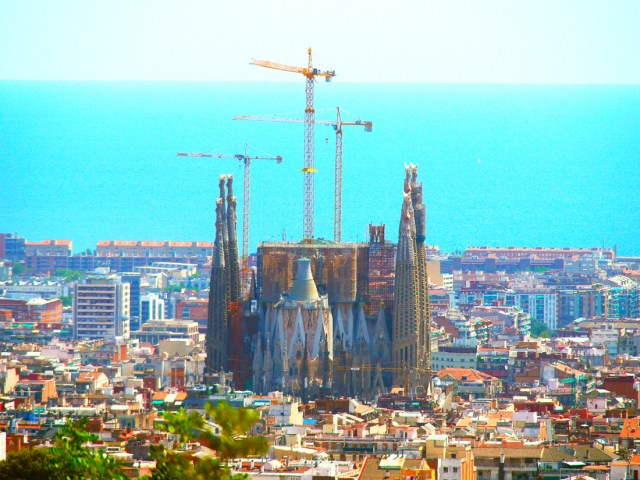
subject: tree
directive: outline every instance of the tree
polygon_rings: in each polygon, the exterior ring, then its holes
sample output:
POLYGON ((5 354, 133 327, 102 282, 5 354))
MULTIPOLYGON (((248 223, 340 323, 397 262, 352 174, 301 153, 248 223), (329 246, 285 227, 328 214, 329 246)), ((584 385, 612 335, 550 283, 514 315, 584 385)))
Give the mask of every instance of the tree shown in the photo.
POLYGON ((58 277, 63 277, 67 282, 78 281, 83 276, 83 272, 78 270, 62 269, 56 269, 53 274, 58 277))
POLYGON ((73 295, 68 295, 70 296, 61 296, 60 300, 61 299, 63 306, 72 306, 73 302, 73 295))
POLYGON ((244 408, 235 409, 225 402, 220 402, 216 407, 209 403, 205 407, 207 415, 220 427, 220 434, 214 434, 201 415, 196 412, 187 413, 184 409, 175 412, 168 412, 163 415, 165 423, 160 425, 164 430, 177 436, 172 451, 160 446, 153 446, 152 457, 157 462, 151 476, 151 480, 202 480, 206 479, 221 480, 237 480, 248 478, 243 474, 232 474, 226 463, 230 459, 252 455, 262 455, 269 449, 265 437, 253 437, 244 435, 258 421, 259 415, 257 411, 244 408), (185 447, 186 443, 197 441, 217 452, 217 459, 212 457, 195 459, 185 447))
POLYGON ((162 289, 162 291, 167 292, 180 292, 182 291, 184 287, 177 285, 168 285, 167 287, 162 289))
POLYGON ((550 338, 552 337, 545 323, 535 319, 532 319, 531 324, 531 336, 535 337, 550 338), (542 335, 546 332, 546 336, 542 335))
POLYGON ((51 478, 54 472, 50 466, 51 456, 48 448, 27 448, 17 451, 8 453, 6 459, 0 462, 0 480, 19 480, 46 479, 51 478))
POLYGON ((25 273, 26 268, 24 264, 22 263, 14 263, 12 266, 12 275, 16 276, 20 276, 25 273))
POLYGON ((89 479, 96 480, 124 480, 129 479, 123 472, 121 463, 99 450, 90 449, 85 445, 98 439, 97 435, 92 434, 86 431, 87 420, 83 419, 74 424, 69 420, 66 426, 62 428, 56 433, 54 446, 50 450, 50 458, 49 465, 53 474, 48 478, 55 480, 89 479))

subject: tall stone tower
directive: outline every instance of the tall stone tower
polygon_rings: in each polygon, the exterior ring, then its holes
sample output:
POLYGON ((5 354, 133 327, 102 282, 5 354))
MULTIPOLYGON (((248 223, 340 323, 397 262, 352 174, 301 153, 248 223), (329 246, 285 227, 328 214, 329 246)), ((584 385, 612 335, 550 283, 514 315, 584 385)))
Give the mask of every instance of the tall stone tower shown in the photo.
POLYGON ((239 301, 241 297, 240 278, 239 274, 237 230, 237 217, 236 213, 237 199, 233 194, 233 175, 227 175, 227 230, 229 239, 228 250, 228 255, 229 265, 234 267, 229 269, 229 285, 230 301, 239 301))
POLYGON ((231 322, 236 320, 231 315, 232 309, 230 304, 239 302, 239 269, 237 259, 237 237, 235 225, 236 213, 236 199, 232 193, 232 175, 221 175, 219 183, 220 197, 216 199, 216 235, 212 260, 207 325, 206 350, 207 354, 206 363, 206 375, 228 369, 228 363, 231 322), (227 182, 228 195, 225 194, 225 181, 227 182), (225 211, 225 196, 228 204, 225 211))
POLYGON ((426 386, 430 383, 430 312, 425 249, 426 227, 426 209, 422 201, 422 184, 417 181, 417 165, 405 165, 404 197, 401 214, 396 260, 392 336, 392 364, 397 370, 394 377, 394 383, 405 387, 426 386), (408 378, 411 385, 406 385, 408 378))

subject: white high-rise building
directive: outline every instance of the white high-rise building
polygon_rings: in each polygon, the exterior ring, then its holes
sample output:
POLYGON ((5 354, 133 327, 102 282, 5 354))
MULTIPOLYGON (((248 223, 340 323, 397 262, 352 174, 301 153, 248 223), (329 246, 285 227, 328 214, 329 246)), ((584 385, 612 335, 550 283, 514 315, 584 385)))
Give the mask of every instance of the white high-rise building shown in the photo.
POLYGON ((128 339, 130 334, 130 283, 122 283, 113 275, 100 275, 87 278, 84 283, 76 284, 73 307, 74 337, 78 339, 89 338, 97 338, 112 339, 118 337, 128 339))
POLYGON ((140 297, 140 324, 152 320, 161 320, 165 318, 165 304, 164 299, 153 293, 149 293, 140 297))

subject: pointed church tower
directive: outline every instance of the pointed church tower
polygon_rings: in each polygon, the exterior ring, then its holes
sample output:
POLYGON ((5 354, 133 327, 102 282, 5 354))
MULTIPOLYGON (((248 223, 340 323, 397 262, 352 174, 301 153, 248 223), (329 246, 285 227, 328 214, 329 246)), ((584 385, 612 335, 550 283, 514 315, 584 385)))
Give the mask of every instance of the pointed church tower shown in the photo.
POLYGON ((212 261, 208 309, 206 344, 207 357, 205 362, 207 369, 207 375, 224 369, 227 356, 228 314, 227 310, 226 293, 227 288, 226 281, 226 264, 224 256, 224 237, 223 233, 224 217, 224 204, 220 197, 216 201, 216 236, 212 261))
MULTIPOLYGON (((423 373, 429 382, 430 376, 427 371, 430 361, 428 307, 428 301, 424 297, 429 294, 426 282, 426 270, 424 246, 425 226, 424 204, 421 203, 421 184, 419 192, 412 192, 412 186, 419 187, 416 181, 417 167, 405 165, 404 198, 402 207, 396 261, 394 295, 392 346, 392 365, 399 370, 410 369, 419 377, 423 373), (417 219, 414 205, 418 207, 417 219)), ((409 388, 413 386, 403 384, 406 382, 404 372, 400 371, 394 375, 394 383, 409 388)))
POLYGON ((227 216, 225 203, 226 199, 225 188, 225 183, 227 175, 219 175, 219 199, 221 204, 222 218, 221 228, 222 236, 222 243, 223 247, 222 249, 225 265, 224 273, 225 293, 225 305, 226 307, 231 300, 230 280, 229 259, 229 241, 227 216))
MULTIPOLYGON (((241 342, 241 318, 238 255, 236 226, 237 221, 236 212, 236 197, 233 196, 232 175, 219 175, 219 196, 216 200, 216 237, 211 272, 208 310, 206 348, 207 352, 206 366, 208 375, 219 371, 238 368, 237 362, 230 364, 229 358, 230 342, 234 341, 235 349, 241 342), (228 189, 225 195, 225 181, 228 189), (228 205, 225 210, 225 199, 228 205)), ((234 351, 234 358, 238 358, 238 353, 234 351)))
POLYGON ((412 165, 411 178, 411 195, 416 227, 416 261, 418 269, 418 294, 419 308, 418 337, 417 378, 422 378, 422 383, 426 382, 430 383, 431 377, 431 337, 430 333, 431 323, 431 315, 429 291, 428 276, 426 265, 426 206, 423 202, 423 183, 417 181, 418 165, 412 165))
POLYGON ((238 257, 237 217, 236 211, 237 199, 233 194, 233 175, 227 175, 227 228, 229 240, 228 251, 229 285, 230 297, 230 301, 237 302, 241 300, 240 277, 238 257))

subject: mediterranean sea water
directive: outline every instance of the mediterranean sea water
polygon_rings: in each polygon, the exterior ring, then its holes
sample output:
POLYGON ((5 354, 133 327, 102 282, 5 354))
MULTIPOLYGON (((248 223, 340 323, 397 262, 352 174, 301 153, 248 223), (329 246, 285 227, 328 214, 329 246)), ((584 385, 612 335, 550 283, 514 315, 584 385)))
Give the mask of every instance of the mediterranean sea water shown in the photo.
MULTIPOLYGON (((640 86, 435 85, 421 84, 342 84, 337 77, 332 84, 316 84, 317 119, 335 120, 335 107, 340 105, 344 121, 372 120, 373 133, 352 125, 344 128, 343 237, 345 241, 364 241, 368 223, 387 224, 387 238, 396 242, 405 163, 418 163, 428 211, 428 242, 448 252, 472 245, 510 246, 618 246, 619 254, 640 254, 640 86)), ((74 252, 94 248, 99 239, 214 240, 214 201, 219 173, 235 173, 239 220, 242 212, 242 167, 236 159, 178 157, 177 152, 243 153, 247 141, 250 156, 283 155, 283 163, 256 161, 252 162, 251 251, 261 240, 300 240, 302 227, 303 124, 233 121, 234 115, 269 115, 302 118, 305 101, 303 82, 282 83, 0 82, 0 232, 16 232, 29 239, 62 238, 74 240, 74 252)), ((331 126, 316 126, 315 237, 333 238, 333 201, 335 134, 331 126)))

